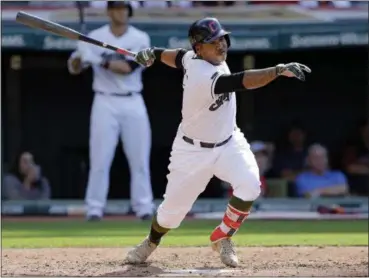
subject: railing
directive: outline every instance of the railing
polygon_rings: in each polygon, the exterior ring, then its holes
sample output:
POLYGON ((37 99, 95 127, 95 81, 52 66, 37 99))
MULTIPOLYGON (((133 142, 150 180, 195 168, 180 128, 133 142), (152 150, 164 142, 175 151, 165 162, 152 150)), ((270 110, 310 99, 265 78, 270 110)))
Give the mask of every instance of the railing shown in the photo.
MULTIPOLYGON (((304 199, 280 198, 265 199, 261 198, 254 202, 254 211, 258 212, 269 213, 294 213, 298 212, 303 213, 318 213, 319 207, 333 208, 338 206, 342 208, 344 215, 368 215, 368 198, 347 197, 345 198, 334 198, 304 199)), ((52 200, 48 201, 2 201, 2 215, 13 216, 80 216, 85 214, 85 206, 83 201, 79 200, 52 200)), ((192 214, 210 214, 223 212, 228 202, 228 199, 198 199, 195 203, 190 212, 192 214)), ((130 204, 129 200, 113 200, 108 202, 105 211, 105 215, 126 215, 130 208, 130 204)), ((162 200, 155 200, 155 205, 158 206, 162 200)))

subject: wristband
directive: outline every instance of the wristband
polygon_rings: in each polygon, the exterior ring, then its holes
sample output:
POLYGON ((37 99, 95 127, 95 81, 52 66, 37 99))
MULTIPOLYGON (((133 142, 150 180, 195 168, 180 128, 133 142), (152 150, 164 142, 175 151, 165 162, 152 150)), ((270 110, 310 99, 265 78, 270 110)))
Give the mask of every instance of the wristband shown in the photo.
POLYGON ((279 76, 281 75, 281 68, 285 65, 283 64, 279 64, 275 67, 276 71, 276 75, 279 76))

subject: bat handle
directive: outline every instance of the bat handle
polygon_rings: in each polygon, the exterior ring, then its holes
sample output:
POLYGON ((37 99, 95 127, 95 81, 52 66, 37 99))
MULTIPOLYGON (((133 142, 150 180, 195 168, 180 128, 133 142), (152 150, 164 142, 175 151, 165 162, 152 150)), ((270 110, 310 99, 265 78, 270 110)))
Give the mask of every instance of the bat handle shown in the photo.
POLYGON ((136 53, 129 51, 125 49, 117 48, 116 52, 123 55, 127 55, 132 57, 136 57, 136 53))

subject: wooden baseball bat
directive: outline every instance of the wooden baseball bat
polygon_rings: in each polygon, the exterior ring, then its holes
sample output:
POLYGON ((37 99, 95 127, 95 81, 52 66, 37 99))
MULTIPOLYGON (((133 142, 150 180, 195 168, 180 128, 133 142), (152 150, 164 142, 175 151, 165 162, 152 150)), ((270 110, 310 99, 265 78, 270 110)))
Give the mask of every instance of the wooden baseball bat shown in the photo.
POLYGON ((129 51, 125 49, 116 47, 94 39, 80 33, 72 29, 54 22, 46 20, 30 14, 23 12, 18 12, 16 17, 16 21, 23 24, 33 28, 40 29, 54 34, 74 40, 78 40, 95 45, 101 47, 106 48, 121 54, 130 56, 135 57, 136 53, 129 51))

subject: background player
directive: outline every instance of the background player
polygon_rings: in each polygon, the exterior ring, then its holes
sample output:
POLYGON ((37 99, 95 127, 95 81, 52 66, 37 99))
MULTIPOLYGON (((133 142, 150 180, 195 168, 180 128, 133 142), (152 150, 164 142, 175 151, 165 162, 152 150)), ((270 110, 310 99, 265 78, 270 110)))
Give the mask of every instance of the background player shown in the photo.
MULTIPOLYGON (((93 69, 93 90, 95 94, 91 113, 90 132, 90 170, 85 200, 87 205, 87 220, 99 220, 103 215, 103 211, 107 198, 109 182, 109 172, 119 138, 121 138, 130 169, 131 179, 130 187, 131 191, 131 206, 137 216, 143 219, 150 219, 153 211, 153 200, 151 184, 149 163, 151 144, 151 130, 146 108, 141 93, 143 88, 142 81, 142 67, 129 57, 118 55, 109 50, 81 42, 68 61, 69 69, 72 74, 78 74, 86 66, 91 65, 93 69)), ((128 2, 120 1, 107 1, 107 12, 110 19, 110 24, 105 25, 89 33, 90 37, 133 51, 137 52, 150 46, 150 38, 146 33, 128 24, 128 19, 133 13, 132 8, 128 2)))
POLYGON ((136 59, 140 64, 149 66, 158 60, 172 67, 184 70, 182 120, 173 144, 169 168, 168 182, 163 202, 159 207, 153 220, 149 236, 140 244, 128 253, 127 258, 128 263, 143 263, 158 245, 162 237, 171 229, 178 227, 199 195, 204 189, 213 175, 231 184, 233 188, 233 195, 230 200, 222 222, 211 234, 210 238, 213 250, 218 251, 222 262, 229 266, 238 266, 238 259, 231 238, 237 231, 248 215, 254 200, 259 196, 260 192, 259 172, 255 158, 246 139, 236 125, 236 102, 235 91, 258 88, 266 85, 281 75, 305 80, 304 71, 310 72, 309 68, 298 63, 280 64, 274 67, 257 70, 249 70, 237 73, 231 74, 225 61, 230 43, 229 32, 226 32, 216 18, 205 18, 193 23, 189 30, 189 38, 194 51, 149 48, 139 52, 136 59))

